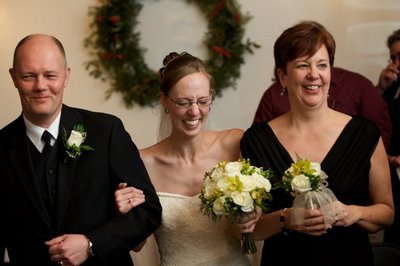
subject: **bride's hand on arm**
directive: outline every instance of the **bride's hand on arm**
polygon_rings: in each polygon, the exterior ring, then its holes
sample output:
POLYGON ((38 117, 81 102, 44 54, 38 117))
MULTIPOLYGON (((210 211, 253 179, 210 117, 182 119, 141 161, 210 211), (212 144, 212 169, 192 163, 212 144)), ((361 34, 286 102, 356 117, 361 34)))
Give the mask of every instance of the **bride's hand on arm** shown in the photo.
POLYGON ((142 190, 137 189, 133 187, 129 187, 128 188, 127 183, 120 183, 117 188, 115 192, 115 203, 117 211, 121 214, 124 214, 128 212, 133 208, 145 202, 145 196, 142 190))
MULTIPOLYGON (((120 183, 117 188, 115 192, 115 203, 117 210, 121 215, 126 213, 130 211, 131 209, 141 204, 145 201, 145 196, 142 190, 137 189, 133 187, 129 187, 128 188, 127 183, 120 183)), ((135 247, 133 249, 134 252, 139 252, 143 247, 146 242, 146 239, 139 244, 135 247)))

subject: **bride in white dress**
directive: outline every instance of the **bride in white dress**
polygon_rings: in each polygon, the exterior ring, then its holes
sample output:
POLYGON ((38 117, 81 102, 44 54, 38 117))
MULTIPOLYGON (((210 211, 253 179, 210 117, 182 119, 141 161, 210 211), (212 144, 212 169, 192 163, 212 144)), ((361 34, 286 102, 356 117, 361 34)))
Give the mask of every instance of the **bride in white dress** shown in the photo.
MULTIPOLYGON (((139 151, 160 199, 163 208, 162 219, 162 224, 154 234, 159 251, 160 265, 251 265, 251 261, 247 255, 241 253, 240 232, 236 227, 228 223, 225 219, 215 222, 200 212, 200 202, 199 195, 205 172, 208 171, 220 161, 234 161, 240 157, 240 149, 239 144, 243 131, 239 129, 231 129, 217 132, 204 129, 206 121, 214 96, 213 79, 201 60, 187 53, 170 53, 163 61, 164 67, 160 68, 161 84, 160 102, 163 108, 161 112, 159 142, 139 151)), ((130 203, 128 199, 134 197, 134 192, 127 187, 116 191, 117 205, 122 213, 126 212, 130 203)))

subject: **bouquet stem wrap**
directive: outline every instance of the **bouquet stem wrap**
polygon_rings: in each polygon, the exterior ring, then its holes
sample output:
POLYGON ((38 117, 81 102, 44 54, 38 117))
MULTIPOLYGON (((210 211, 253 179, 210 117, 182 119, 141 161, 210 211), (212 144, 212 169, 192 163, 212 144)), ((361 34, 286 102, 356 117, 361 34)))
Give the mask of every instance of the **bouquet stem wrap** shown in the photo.
POLYGON ((304 222, 304 214, 306 209, 312 209, 321 211, 325 219, 325 224, 333 224, 336 220, 337 212, 339 211, 337 207, 338 206, 338 202, 333 192, 328 188, 323 186, 315 190, 304 192, 296 195, 294 199, 292 207, 293 207, 291 218, 291 224, 295 226, 301 226, 304 222))
POLYGON ((257 252, 257 250, 252 233, 243 233, 242 236, 242 253, 247 254, 253 254, 257 252))

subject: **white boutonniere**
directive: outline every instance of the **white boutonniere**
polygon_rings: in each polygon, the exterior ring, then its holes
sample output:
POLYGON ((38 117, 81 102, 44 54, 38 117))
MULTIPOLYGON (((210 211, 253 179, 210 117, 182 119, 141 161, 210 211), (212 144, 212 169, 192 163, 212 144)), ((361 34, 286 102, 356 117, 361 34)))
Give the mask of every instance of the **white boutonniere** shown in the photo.
POLYGON ((63 131, 63 142, 66 149, 66 153, 67 153, 69 157, 75 158, 80 156, 83 150, 85 150, 90 151, 95 149, 91 147, 92 146, 82 144, 86 140, 87 132, 85 132, 84 127, 82 124, 78 124, 73 127, 73 129, 67 139, 67 133, 64 127, 63 131))

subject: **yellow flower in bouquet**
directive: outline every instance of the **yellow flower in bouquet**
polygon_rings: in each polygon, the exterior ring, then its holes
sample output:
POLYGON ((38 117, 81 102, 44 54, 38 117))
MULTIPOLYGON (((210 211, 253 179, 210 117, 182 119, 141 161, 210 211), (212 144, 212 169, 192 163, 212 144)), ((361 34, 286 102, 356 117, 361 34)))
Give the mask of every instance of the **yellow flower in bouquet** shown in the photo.
MULTIPOLYGON (((204 181, 199 198, 201 201, 201 210, 204 214, 209 216, 213 221, 217 221, 222 217, 226 217, 230 223, 234 223, 235 221, 239 220, 242 214, 252 212, 257 205, 265 212, 267 211, 272 198, 270 193, 271 185, 269 179, 272 174, 270 170, 264 170, 251 165, 249 159, 241 159, 234 162, 223 161, 217 164, 212 170, 205 173, 204 181)), ((242 252, 248 254, 256 253, 256 249, 252 234, 242 234, 242 252)))

